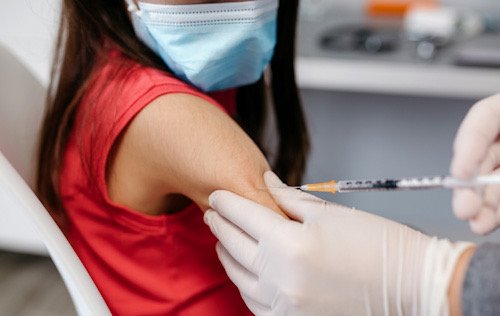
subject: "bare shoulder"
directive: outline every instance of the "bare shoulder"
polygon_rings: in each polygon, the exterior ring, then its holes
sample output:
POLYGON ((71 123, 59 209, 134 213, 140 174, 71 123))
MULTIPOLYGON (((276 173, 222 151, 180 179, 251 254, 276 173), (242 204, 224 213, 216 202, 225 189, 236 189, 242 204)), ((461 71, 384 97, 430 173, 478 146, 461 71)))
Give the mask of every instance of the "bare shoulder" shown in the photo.
POLYGON ((173 120, 172 123, 177 122, 181 119, 195 121, 201 119, 205 116, 219 117, 219 119, 231 119, 222 109, 206 100, 195 95, 184 93, 170 93, 159 97, 150 103, 138 116, 139 120, 143 119, 149 121, 153 120, 153 121, 161 116, 161 119, 173 120))
POLYGON ((189 94, 177 93, 162 96, 154 100, 137 115, 130 124, 115 147, 113 158, 109 165, 108 180, 108 191, 112 200, 152 214, 160 213, 174 203, 171 197, 184 196, 195 202, 204 210, 208 207, 207 197, 213 190, 224 189, 232 191, 277 209, 272 199, 264 189, 262 175, 269 167, 265 158, 258 148, 233 119, 217 106, 201 98, 189 94))

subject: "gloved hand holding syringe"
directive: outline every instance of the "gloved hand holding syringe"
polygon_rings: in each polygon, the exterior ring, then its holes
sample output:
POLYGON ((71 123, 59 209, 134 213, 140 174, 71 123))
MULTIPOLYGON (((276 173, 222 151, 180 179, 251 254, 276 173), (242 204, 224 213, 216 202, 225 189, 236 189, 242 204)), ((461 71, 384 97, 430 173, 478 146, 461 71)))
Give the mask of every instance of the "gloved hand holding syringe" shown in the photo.
POLYGON ((347 180, 337 181, 333 180, 326 182, 306 184, 294 187, 303 191, 328 192, 332 193, 351 192, 380 191, 420 190, 438 188, 447 188, 451 189, 458 188, 480 188, 486 185, 500 185, 500 175, 482 175, 470 180, 462 180, 449 176, 415 177, 396 179, 372 180, 347 180))

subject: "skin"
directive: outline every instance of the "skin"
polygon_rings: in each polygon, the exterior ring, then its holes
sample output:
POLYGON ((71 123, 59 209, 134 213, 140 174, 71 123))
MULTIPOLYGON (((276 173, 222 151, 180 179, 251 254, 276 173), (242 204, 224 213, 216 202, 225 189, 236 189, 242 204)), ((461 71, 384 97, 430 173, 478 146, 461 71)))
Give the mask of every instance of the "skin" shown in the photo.
POLYGON ((264 156, 253 142, 237 124, 224 112, 212 104, 197 97, 186 94, 168 94, 157 99, 140 112, 127 128, 117 145, 109 166, 107 179, 109 196, 113 201, 150 215, 178 212, 192 200, 203 210, 208 209, 208 195, 216 189, 227 189, 271 208, 280 213, 280 209, 266 190, 261 174, 270 169, 264 156))
POLYGON ((453 316, 462 316, 462 312, 461 299, 463 286, 467 270, 471 259, 476 249, 475 247, 471 247, 463 253, 457 262, 450 284, 448 292, 448 299, 450 315, 453 316))

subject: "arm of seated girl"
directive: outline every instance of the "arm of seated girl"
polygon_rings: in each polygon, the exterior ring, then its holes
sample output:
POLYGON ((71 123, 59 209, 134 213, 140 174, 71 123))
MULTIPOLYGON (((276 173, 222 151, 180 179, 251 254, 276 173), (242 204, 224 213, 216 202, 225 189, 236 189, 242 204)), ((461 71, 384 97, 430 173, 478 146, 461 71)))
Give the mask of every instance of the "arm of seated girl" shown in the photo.
POLYGON ((113 201, 151 215, 172 212, 183 208, 187 203, 185 197, 193 201, 204 211, 208 208, 208 197, 213 190, 222 189, 229 190, 273 209, 278 213, 283 214, 265 188, 262 176, 270 168, 263 154, 236 122, 220 109, 205 100, 189 94, 168 94, 157 99, 142 110, 133 120, 123 133, 109 160, 107 182, 109 196, 113 201))

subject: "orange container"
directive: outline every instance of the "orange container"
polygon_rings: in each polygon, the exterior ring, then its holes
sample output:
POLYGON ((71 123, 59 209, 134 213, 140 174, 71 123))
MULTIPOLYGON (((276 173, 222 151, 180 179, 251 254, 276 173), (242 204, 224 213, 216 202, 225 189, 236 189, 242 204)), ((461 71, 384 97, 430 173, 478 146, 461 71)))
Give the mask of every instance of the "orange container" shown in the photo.
POLYGON ((384 16, 399 17, 403 17, 408 10, 415 5, 423 5, 438 6, 438 0, 367 0, 366 7, 366 11, 368 15, 373 16, 384 16))

